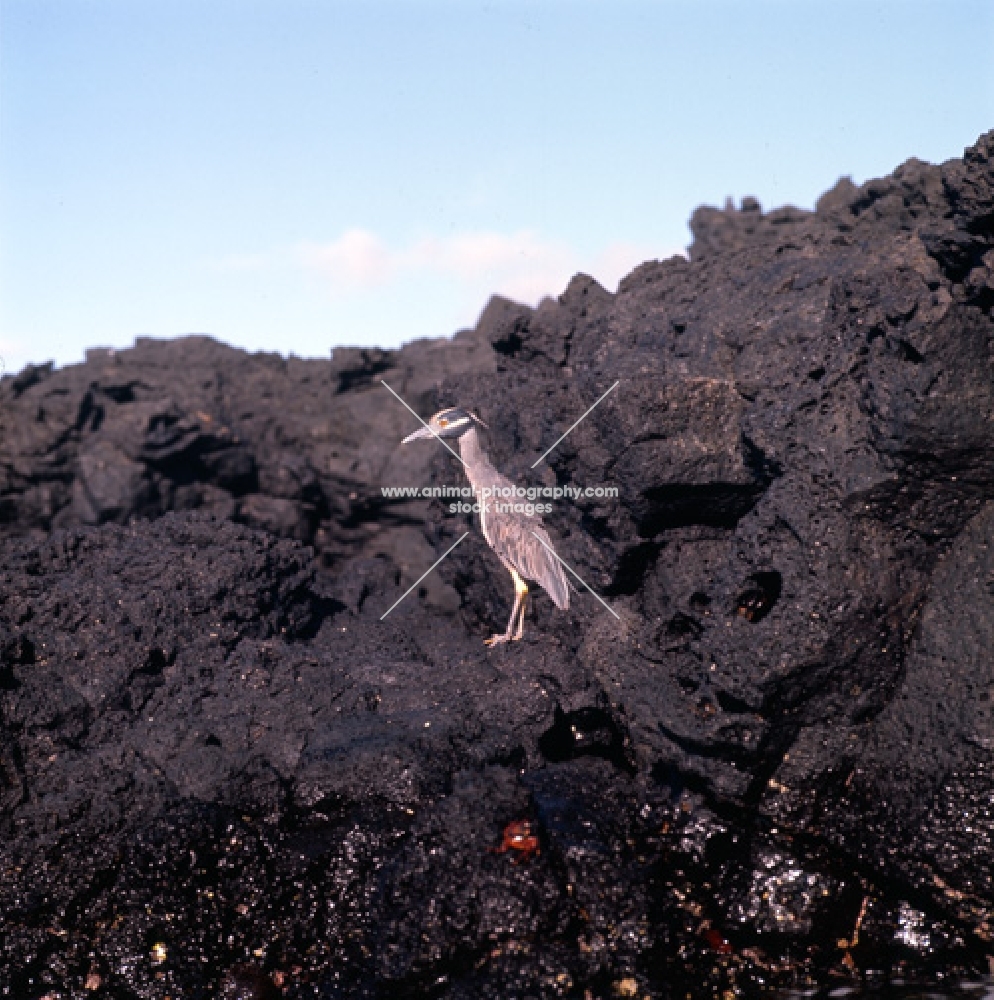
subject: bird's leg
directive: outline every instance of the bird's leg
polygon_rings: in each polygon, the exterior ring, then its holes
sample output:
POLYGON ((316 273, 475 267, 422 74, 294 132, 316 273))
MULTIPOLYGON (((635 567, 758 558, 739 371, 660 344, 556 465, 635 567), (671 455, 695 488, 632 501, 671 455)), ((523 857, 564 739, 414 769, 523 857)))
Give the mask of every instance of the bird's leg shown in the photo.
POLYGON ((521 595, 517 629, 512 638, 513 641, 521 640, 523 633, 524 622, 527 604, 527 587, 521 595))
POLYGON ((511 570, 514 583, 516 596, 515 610, 517 610, 517 627, 512 636, 511 634, 515 620, 515 615, 513 610, 506 634, 511 637, 512 642, 522 639, 528 586, 518 573, 511 570))
POLYGON ((528 590, 527 586, 520 576, 512 569, 511 571, 515 587, 515 600, 506 631, 502 634, 492 636, 489 640, 485 640, 486 646, 492 646, 521 638, 521 633, 523 629, 524 600, 528 590), (517 632, 515 632, 515 623, 520 611, 521 619, 517 632))

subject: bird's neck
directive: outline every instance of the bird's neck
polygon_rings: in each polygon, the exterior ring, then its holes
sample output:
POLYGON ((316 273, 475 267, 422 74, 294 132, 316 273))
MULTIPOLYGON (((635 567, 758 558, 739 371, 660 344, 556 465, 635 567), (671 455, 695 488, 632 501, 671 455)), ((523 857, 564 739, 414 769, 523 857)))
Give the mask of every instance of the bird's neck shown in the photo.
POLYGON ((484 469, 489 465, 480 443, 476 429, 472 427, 458 438, 459 446, 465 469, 470 480, 473 485, 481 485, 476 482, 480 470, 484 469))

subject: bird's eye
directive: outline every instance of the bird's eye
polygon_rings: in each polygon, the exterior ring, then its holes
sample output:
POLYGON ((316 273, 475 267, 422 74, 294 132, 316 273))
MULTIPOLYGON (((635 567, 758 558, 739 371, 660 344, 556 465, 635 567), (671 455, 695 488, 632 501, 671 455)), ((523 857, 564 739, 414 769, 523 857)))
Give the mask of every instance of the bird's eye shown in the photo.
POLYGON ((449 422, 447 418, 441 418, 439 421, 439 425, 442 427, 446 427, 447 426, 449 422))

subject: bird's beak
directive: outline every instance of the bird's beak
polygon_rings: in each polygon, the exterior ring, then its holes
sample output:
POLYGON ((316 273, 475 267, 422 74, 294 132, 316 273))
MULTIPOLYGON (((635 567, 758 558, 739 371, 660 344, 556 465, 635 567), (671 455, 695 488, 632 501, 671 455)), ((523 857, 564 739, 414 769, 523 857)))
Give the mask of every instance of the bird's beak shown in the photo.
POLYGON ((436 435, 431 428, 426 425, 404 438, 401 443, 406 444, 416 440, 435 437, 436 435))

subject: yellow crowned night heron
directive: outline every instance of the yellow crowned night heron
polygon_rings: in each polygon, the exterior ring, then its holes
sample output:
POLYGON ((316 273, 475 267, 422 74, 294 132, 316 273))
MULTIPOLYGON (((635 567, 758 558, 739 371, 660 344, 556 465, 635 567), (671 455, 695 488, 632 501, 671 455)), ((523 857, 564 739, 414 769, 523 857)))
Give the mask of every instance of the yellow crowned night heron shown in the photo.
POLYGON ((483 423, 471 412, 459 407, 451 407, 436 413, 425 426, 404 439, 403 443, 425 438, 458 439, 462 459, 474 493, 474 501, 480 505, 481 528, 488 543, 512 576, 515 589, 515 600, 506 632, 487 639, 487 646, 522 639, 528 580, 540 583, 559 609, 566 610, 570 601, 567 580, 561 563, 553 552, 551 542, 539 517, 512 511, 515 506, 521 506, 520 497, 514 497, 514 485, 493 467, 480 444, 476 428, 483 423))

